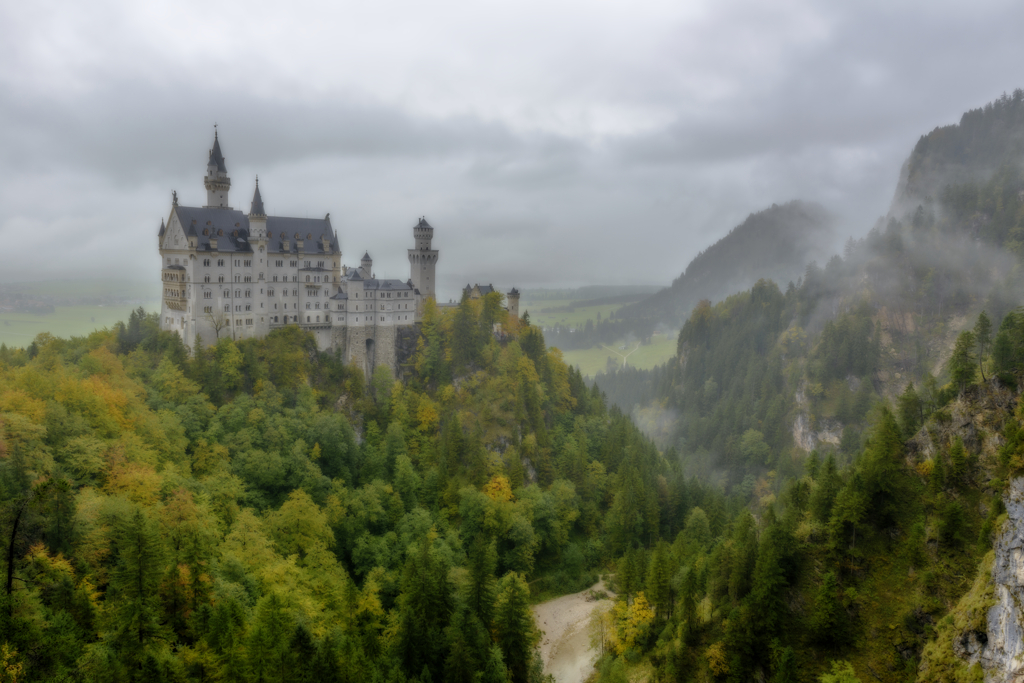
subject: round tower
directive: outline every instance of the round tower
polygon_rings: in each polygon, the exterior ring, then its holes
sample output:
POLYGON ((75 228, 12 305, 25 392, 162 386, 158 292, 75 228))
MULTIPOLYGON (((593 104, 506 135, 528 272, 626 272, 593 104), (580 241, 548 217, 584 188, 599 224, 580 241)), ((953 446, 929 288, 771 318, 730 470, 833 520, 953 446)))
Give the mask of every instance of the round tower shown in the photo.
POLYGON ((517 319, 519 318, 519 305, 520 293, 514 286, 507 294, 507 310, 509 315, 517 319))
POLYGON ((372 279, 372 259, 367 252, 366 252, 360 262, 360 276, 364 279, 372 279))
POLYGON ((435 268, 438 257, 438 251, 432 249, 433 229, 425 219, 425 217, 421 217, 413 230, 415 247, 408 250, 408 257, 410 262, 411 278, 414 287, 419 291, 423 298, 435 298, 435 268))
POLYGON ((215 127, 215 138, 213 146, 210 151, 206 174, 204 178, 204 184, 206 188, 208 197, 206 208, 230 208, 229 201, 229 193, 231 182, 227 174, 225 162, 219 143, 217 131, 215 127))

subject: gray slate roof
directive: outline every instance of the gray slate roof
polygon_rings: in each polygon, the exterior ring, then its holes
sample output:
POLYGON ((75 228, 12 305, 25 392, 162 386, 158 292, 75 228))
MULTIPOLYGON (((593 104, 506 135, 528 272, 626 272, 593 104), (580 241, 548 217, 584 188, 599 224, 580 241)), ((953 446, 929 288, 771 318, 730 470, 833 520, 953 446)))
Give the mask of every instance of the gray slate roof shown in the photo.
MULTIPOLYGON (((187 234, 194 234, 198 237, 200 250, 209 250, 213 242, 219 252, 253 252, 249 242, 249 223, 248 216, 236 209, 187 207, 179 206, 172 207, 187 234)), ((304 253, 324 253, 322 238, 327 236, 330 249, 336 253, 340 251, 338 241, 328 218, 315 219, 269 216, 267 220, 268 253, 297 254, 296 239, 304 240, 304 253), (283 249, 284 239, 290 242, 288 252, 283 249)))
POLYGON ((213 147, 210 152, 210 155, 208 165, 216 164, 218 171, 226 173, 225 159, 222 154, 216 130, 215 133, 215 139, 213 147))
POLYGON ((251 206, 250 215, 257 216, 264 216, 266 215, 258 184, 258 176, 256 179, 256 186, 251 206))

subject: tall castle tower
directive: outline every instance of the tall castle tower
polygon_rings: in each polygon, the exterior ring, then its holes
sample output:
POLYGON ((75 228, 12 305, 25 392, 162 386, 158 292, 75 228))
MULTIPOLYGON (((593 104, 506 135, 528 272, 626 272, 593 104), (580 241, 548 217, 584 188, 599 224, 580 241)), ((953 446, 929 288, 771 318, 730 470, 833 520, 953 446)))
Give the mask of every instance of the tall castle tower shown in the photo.
POLYGON ((514 287, 507 294, 507 310, 510 316, 512 316, 517 319, 519 318, 519 308, 520 292, 514 287))
POLYGON ((435 297, 435 269, 439 251, 432 249, 433 229, 422 216, 414 229, 415 248, 408 250, 413 287, 419 290, 424 299, 435 297))
POLYGON ((207 191, 207 205, 203 208, 230 208, 228 199, 231 182, 227 174, 225 162, 219 143, 218 136, 215 129, 215 138, 213 146, 210 151, 207 172, 203 180, 207 191))

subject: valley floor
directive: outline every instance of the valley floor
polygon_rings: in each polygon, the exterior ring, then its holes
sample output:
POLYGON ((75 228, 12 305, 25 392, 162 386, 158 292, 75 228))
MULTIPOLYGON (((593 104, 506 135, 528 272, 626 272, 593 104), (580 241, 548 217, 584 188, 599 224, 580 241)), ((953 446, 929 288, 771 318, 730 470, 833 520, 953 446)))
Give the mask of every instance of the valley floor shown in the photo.
POLYGON ((599 654, 600 642, 595 649, 591 636, 592 631, 591 624, 596 624, 601 615, 612 607, 614 595, 609 592, 602 580, 589 589, 573 594, 563 596, 534 606, 533 611, 538 628, 543 632, 540 648, 545 674, 553 675, 557 683, 584 683, 594 671, 594 664, 599 654), (603 595, 611 596, 598 598, 603 595))

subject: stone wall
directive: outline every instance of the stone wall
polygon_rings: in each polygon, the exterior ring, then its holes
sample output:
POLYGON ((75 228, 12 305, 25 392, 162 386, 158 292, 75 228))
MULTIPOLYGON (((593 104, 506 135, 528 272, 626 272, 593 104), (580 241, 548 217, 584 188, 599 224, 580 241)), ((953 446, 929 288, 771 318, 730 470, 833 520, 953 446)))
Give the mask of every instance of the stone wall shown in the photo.
POLYGON ((395 327, 390 325, 385 326, 377 326, 375 333, 375 347, 374 368, 371 368, 371 373, 378 367, 387 367, 394 378, 395 374, 395 327))
POLYGON ((412 361, 416 350, 419 337, 421 324, 417 322, 415 325, 398 327, 395 336, 395 364, 396 376, 401 379, 407 379, 411 371, 409 365, 412 361))

